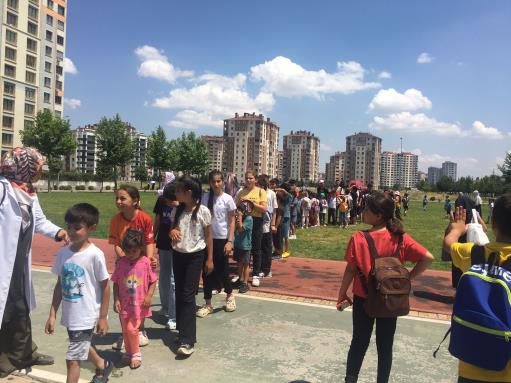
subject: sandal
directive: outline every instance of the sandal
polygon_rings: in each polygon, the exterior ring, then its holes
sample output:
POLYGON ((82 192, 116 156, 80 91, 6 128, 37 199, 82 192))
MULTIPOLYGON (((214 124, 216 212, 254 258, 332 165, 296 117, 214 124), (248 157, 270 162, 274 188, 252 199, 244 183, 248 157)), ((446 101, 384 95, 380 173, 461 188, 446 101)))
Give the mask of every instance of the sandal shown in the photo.
POLYGON ((104 368, 102 369, 97 369, 95 370, 95 374, 92 379, 90 383, 104 383, 108 382, 108 378, 112 371, 114 367, 113 363, 111 361, 104 359, 104 368))
POLYGON ((133 355, 130 362, 130 369, 138 369, 142 364, 142 358, 140 353, 137 353, 133 355))
POLYGON ((236 310, 236 304, 234 296, 226 299, 225 310, 227 312, 232 312, 236 310))
POLYGON ((205 305, 203 306, 197 310, 196 315, 197 317, 202 318, 203 318, 210 314, 214 311, 212 306, 205 305))

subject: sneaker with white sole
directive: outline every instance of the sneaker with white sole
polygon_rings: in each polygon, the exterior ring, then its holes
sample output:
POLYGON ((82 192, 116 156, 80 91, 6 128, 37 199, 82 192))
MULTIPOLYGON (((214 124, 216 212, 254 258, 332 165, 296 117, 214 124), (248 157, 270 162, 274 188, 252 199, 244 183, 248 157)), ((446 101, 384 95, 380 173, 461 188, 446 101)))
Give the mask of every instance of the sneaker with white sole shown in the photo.
POLYGON ((181 344, 177 351, 178 356, 179 355, 186 356, 190 356, 194 351, 194 347, 188 344, 181 344))
POLYGON ((229 297, 231 298, 226 299, 225 311, 228 312, 232 312, 236 310, 236 305, 235 298, 233 297, 229 297))
POLYGON ((124 346, 123 335, 119 336, 117 340, 112 344, 112 349, 118 351, 122 351, 124 347, 124 346))
POLYGON ((260 285, 259 277, 257 276, 253 276, 252 279, 252 286, 255 287, 259 287, 260 285))
POLYGON ((238 278, 240 277, 236 275, 231 278, 231 282, 234 283, 238 282, 240 278, 238 278))
POLYGON ((264 274, 262 278, 272 278, 272 273, 271 271, 269 272, 265 274, 264 274))
POLYGON ((166 329, 169 330, 176 330, 177 326, 176 321, 172 319, 169 319, 165 326, 166 329))
POLYGON ((139 346, 142 347, 147 346, 149 343, 149 339, 145 331, 139 331, 139 346))
POLYGON ((197 310, 196 315, 197 317, 202 318, 203 318, 212 313, 213 313, 214 310, 212 306, 205 305, 203 306, 197 310))

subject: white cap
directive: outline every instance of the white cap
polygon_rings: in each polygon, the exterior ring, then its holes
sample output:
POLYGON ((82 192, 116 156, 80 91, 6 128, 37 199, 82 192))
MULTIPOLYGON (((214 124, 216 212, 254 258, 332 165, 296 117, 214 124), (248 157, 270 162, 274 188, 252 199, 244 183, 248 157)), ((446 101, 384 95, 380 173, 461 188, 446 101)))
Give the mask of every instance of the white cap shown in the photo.
POLYGON ((324 183, 324 180, 319 180, 319 183, 324 183))

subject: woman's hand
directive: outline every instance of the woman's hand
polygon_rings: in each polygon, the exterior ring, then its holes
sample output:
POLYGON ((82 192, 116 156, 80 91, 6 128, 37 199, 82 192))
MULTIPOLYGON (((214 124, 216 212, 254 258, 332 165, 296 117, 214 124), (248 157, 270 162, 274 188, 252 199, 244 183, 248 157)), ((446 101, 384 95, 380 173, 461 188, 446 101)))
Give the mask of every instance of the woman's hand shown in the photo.
POLYGON ((214 269, 214 265, 212 260, 208 259, 206 262, 205 267, 205 272, 206 274, 210 274, 214 269))
POLYGON ((182 235, 179 229, 177 228, 173 228, 175 229, 171 229, 169 233, 170 238, 174 241, 180 241, 182 237, 182 235))
POLYGON ((224 248, 224 252, 226 255, 230 255, 233 250, 232 242, 230 241, 229 241, 225 244, 224 248))
POLYGON ((115 299, 114 302, 113 308, 114 312, 119 313, 121 312, 121 304, 119 299, 115 299))
POLYGON ((61 229, 57 232, 56 237, 56 239, 59 241, 65 241, 63 242, 67 245, 69 245, 70 241, 70 239, 66 230, 62 229, 61 229))
POLYGON ((461 206, 460 206, 455 209, 454 220, 453 218, 449 226, 449 233, 453 232, 460 235, 466 234, 465 233, 467 229, 466 218, 466 210, 461 206))

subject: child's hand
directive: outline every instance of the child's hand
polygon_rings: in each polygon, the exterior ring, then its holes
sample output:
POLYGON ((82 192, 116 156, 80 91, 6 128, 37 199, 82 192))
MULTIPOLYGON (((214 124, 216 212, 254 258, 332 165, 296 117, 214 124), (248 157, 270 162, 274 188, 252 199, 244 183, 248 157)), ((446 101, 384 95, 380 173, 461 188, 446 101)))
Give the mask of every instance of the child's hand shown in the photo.
POLYGON ((210 274, 214 269, 214 266, 213 261, 208 259, 205 264, 205 270, 206 274, 210 274))
POLYGON ((152 269, 156 269, 158 265, 158 259, 155 257, 151 257, 153 258, 149 258, 151 267, 152 269))
POLYGON ((181 233, 179 229, 175 228, 176 229, 172 229, 169 233, 170 238, 174 241, 180 241, 182 236, 181 237, 181 233))
POLYGON ((119 299, 115 299, 113 307, 114 312, 119 313, 121 312, 121 304, 119 299))
POLYGON ((142 305, 144 306, 142 307, 149 308, 151 305, 152 301, 152 297, 148 295, 149 296, 146 296, 144 300, 142 305))
POLYGON ((466 219, 466 211, 462 206, 458 206, 455 210, 454 218, 450 224, 449 227, 449 232, 455 232, 460 235, 459 236, 463 235, 466 231, 467 230, 466 219))
POLYGON ((45 327, 45 333, 48 334, 53 334, 55 329, 55 317, 50 316, 47 321, 45 327))
POLYGON ((96 334, 101 337, 106 335, 108 330, 108 323, 106 319, 107 318, 100 318, 96 327, 96 334))

